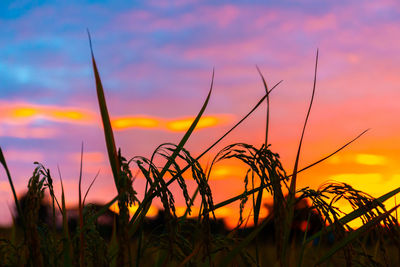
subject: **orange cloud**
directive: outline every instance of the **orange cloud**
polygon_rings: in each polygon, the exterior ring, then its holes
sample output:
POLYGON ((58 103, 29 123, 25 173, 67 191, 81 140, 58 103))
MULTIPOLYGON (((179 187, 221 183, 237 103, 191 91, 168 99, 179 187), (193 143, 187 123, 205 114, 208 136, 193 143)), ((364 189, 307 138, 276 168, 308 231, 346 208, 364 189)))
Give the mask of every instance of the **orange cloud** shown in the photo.
POLYGON ((160 119, 153 118, 147 117, 125 117, 121 118, 113 119, 112 122, 113 129, 118 130, 122 130, 132 128, 156 128, 160 127, 160 123, 161 123, 160 119))
MULTIPOLYGON (((74 123, 96 124, 96 114, 91 111, 78 108, 40 105, 28 103, 12 103, 4 102, 0 108, 0 121, 12 125, 26 125, 36 120, 43 119, 51 121, 74 123)), ((126 116, 112 119, 111 120, 112 125, 115 130, 124 130, 133 128, 150 129, 164 130, 176 132, 185 131, 189 128, 195 117, 193 117, 178 119, 168 119, 146 116, 126 116)), ((224 124, 230 120, 230 116, 225 114, 218 115, 203 116, 198 123, 196 129, 215 127, 224 124)))
POLYGON ((51 106, 41 105, 26 103, 4 103, 0 110, 2 115, 0 115, 0 120, 12 124, 27 124, 35 120, 40 119, 44 119, 52 121, 75 123, 85 123, 89 122, 94 121, 94 114, 89 111, 77 108, 71 107, 65 107, 51 106))
MULTIPOLYGON (((199 121, 195 129, 199 129, 213 127, 218 126, 225 123, 229 120, 227 116, 221 115, 217 116, 216 115, 212 116, 203 116, 199 121)), ((187 131, 191 125, 195 118, 193 117, 191 118, 186 118, 174 120, 167 122, 166 126, 168 130, 176 132, 185 131, 187 131)))
MULTIPOLYGON (((188 130, 195 118, 194 117, 178 119, 168 119, 156 118, 144 116, 133 116, 129 117, 123 117, 112 119, 112 125, 115 130, 124 130, 134 128, 151 129, 164 130, 176 132, 180 132, 188 130)), ((230 120, 230 116, 225 114, 215 115, 203 116, 199 121, 196 127, 196 130, 206 128, 214 127, 222 125, 226 123, 230 120)))
POLYGON ((31 117, 37 114, 37 113, 36 109, 28 107, 20 107, 16 108, 11 111, 13 115, 13 117, 20 118, 27 117, 31 117))

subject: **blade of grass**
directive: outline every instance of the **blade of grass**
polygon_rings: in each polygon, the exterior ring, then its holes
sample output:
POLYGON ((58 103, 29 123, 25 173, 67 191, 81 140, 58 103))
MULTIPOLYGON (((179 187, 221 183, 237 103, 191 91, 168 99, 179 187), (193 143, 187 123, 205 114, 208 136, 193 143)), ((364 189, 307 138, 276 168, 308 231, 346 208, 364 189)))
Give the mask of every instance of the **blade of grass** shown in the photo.
POLYGON ((71 240, 69 234, 68 222, 66 205, 65 202, 65 196, 63 184, 60 169, 57 165, 61 186, 61 195, 62 209, 63 229, 63 256, 64 266, 72 266, 72 245, 71 240))
POLYGON ((117 260, 118 249, 117 234, 116 230, 117 228, 116 215, 114 215, 113 222, 112 234, 110 242, 108 248, 108 252, 109 256, 111 259, 110 266, 115 267, 117 266, 117 260))
MULTIPOLYGON (((395 216, 397 222, 398 220, 398 211, 396 208, 396 211, 395 216)), ((397 206, 397 202, 396 195, 394 197, 395 206, 397 206)))
POLYGON ((186 143, 193 132, 199 121, 205 110, 208 105, 209 100, 213 89, 214 77, 214 70, 213 70, 211 83, 208 95, 200 111, 197 115, 195 119, 192 123, 190 127, 185 134, 172 154, 168 161, 164 166, 160 174, 161 179, 167 171, 170 166, 182 149, 186 143))
POLYGON ((88 194, 94 183, 98 177, 100 172, 100 169, 96 174, 94 178, 88 188, 83 199, 83 207, 85 204, 86 198, 88 194))
MULTIPOLYGON (((22 214, 22 210, 19 203, 13 182, 5 159, 2 150, 0 146, 0 161, 4 168, 5 169, 8 180, 13 194, 15 204, 19 215, 21 219, 22 225, 24 226, 24 222, 22 214)), ((24 232, 25 230, 25 226, 24 228, 23 226, 24 232)))
POLYGON ((178 267, 184 267, 193 257, 197 255, 202 247, 201 244, 197 244, 193 250, 191 254, 190 254, 180 263, 178 267))
POLYGON ((115 185, 119 191, 119 186, 118 182, 120 175, 120 167, 113 133, 109 115, 105 98, 102 84, 95 60, 92 46, 91 37, 89 31, 88 32, 89 42, 90 46, 93 69, 96 83, 96 90, 102 121, 109 160, 113 174, 115 185))
MULTIPOLYGON (((78 205, 79 213, 79 228, 82 229, 83 227, 83 213, 82 194, 81 186, 82 182, 82 178, 83 160, 83 143, 82 141, 81 148, 80 166, 79 175, 78 193, 79 197, 79 207, 78 205)), ((80 231, 80 245, 79 249, 80 261, 80 266, 84 266, 84 252, 85 248, 84 231, 80 231)))
POLYGON ((348 236, 336 243, 333 248, 330 249, 325 255, 320 258, 316 265, 320 265, 321 264, 330 258, 338 251, 357 238, 362 234, 364 233, 372 227, 376 225, 382 220, 386 218, 388 216, 400 206, 398 205, 389 210, 384 213, 377 216, 370 220, 365 224, 361 227, 354 231, 350 232, 348 236))
POLYGON ((309 228, 311 213, 312 212, 309 212, 307 220, 306 228, 304 234, 301 248, 300 253, 299 259, 298 262, 298 267, 301 267, 304 254, 305 250, 306 240, 309 228))
MULTIPOLYGON (((265 94, 249 112, 240 120, 229 130, 204 151, 196 158, 196 162, 197 161, 207 153, 236 128, 254 112, 262 103, 268 96, 277 86, 283 82, 282 80, 276 84, 271 88, 269 92, 265 94)), ((192 165, 187 165, 186 167, 182 169, 181 174, 188 169, 192 165)), ((169 180, 172 181, 173 179, 169 180)), ((169 185, 169 183, 166 184, 169 185)), ((179 175, 174 175, 177 176, 179 175)))
MULTIPOLYGON (((267 95, 266 102, 267 102, 266 115, 266 119, 265 140, 265 148, 263 149, 267 150, 268 148, 268 134, 269 130, 270 108, 270 100, 268 87, 265 79, 260 69, 256 66, 258 72, 262 80, 265 91, 267 95)), ((263 194, 264 190, 260 190, 257 195, 257 198, 254 204, 254 193, 253 196, 253 205, 254 217, 253 215, 254 222, 254 226, 257 227, 258 225, 259 215, 261 207, 262 199, 263 194)), ((256 261, 258 267, 259 265, 259 254, 258 237, 256 237, 255 239, 256 261)), ((264 179, 261 179, 260 186, 262 186, 265 184, 264 179)), ((253 184, 252 185, 254 190, 254 178, 253 180, 253 184)))
POLYGON ((281 260, 284 260, 284 265, 288 266, 288 259, 287 250, 289 243, 289 239, 294 213, 294 207, 296 188, 296 184, 298 171, 298 167, 303 140, 307 124, 311 110, 315 94, 318 62, 318 51, 317 49, 316 57, 314 73, 314 78, 312 94, 309 106, 303 128, 299 144, 295 161, 294 168, 290 184, 288 196, 287 201, 286 217, 284 221, 283 241, 281 255, 281 260))
MULTIPOLYGON (((258 72, 261 77, 267 97, 266 99, 267 103, 266 120, 265 141, 265 149, 267 149, 268 145, 268 137, 269 125, 270 109, 269 92, 267 84, 263 75, 257 65, 256 67, 258 72)), ((257 225, 261 206, 262 198, 262 197, 264 190, 260 190, 257 195, 255 206, 253 207, 254 211, 254 223, 256 227, 257 225)), ((261 179, 260 187, 261 186, 265 184, 263 179, 261 179)))
POLYGON ((315 66, 314 77, 313 87, 312 94, 310 102, 308 109, 301 136, 299 144, 295 161, 294 168, 290 185, 289 196, 290 199, 293 199, 295 194, 298 169, 298 165, 300 157, 301 149, 305 132, 305 131, 309 117, 311 110, 314 98, 316 86, 317 67, 318 65, 318 50, 317 50, 315 66))
MULTIPOLYGON (((328 155, 313 163, 305 167, 298 171, 297 170, 297 174, 310 168, 322 162, 336 154, 348 146, 352 143, 354 142, 371 129, 366 129, 353 139, 335 151, 328 155)), ((287 177, 289 177, 293 176, 293 174, 292 174, 287 177)))
POLYGON ((261 71, 257 65, 256 68, 262 80, 265 90, 267 97, 267 103, 266 118, 266 122, 265 139, 265 146, 269 145, 268 144, 268 137, 269 127, 270 109, 269 92, 267 84, 265 79, 261 71))

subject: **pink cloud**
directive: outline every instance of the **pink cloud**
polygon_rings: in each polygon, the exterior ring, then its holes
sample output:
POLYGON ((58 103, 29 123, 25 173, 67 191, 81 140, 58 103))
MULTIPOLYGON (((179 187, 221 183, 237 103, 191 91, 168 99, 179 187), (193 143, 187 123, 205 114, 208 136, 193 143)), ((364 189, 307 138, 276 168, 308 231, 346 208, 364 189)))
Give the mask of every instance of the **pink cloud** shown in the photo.
POLYGON ((25 126, 17 125, 5 125, 1 126, 0 124, 0 137, 12 137, 26 139, 34 138, 43 139, 51 138, 55 137, 59 135, 59 131, 56 129, 52 127, 25 126))
POLYGON ((43 152, 32 151, 26 150, 22 150, 8 149, 4 151, 3 151, 5 158, 8 161, 25 162, 34 163, 32 162, 37 161, 39 162, 44 160, 44 156, 43 152))

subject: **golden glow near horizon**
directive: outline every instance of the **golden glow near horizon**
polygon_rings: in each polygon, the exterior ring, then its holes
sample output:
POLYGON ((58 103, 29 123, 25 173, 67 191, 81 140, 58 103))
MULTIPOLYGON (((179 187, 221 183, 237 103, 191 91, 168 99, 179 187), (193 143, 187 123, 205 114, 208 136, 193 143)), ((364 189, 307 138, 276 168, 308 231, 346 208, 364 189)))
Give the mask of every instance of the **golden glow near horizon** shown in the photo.
POLYGON ((210 175, 210 179, 214 180, 221 179, 237 178, 240 177, 240 178, 244 177, 246 170, 247 169, 243 167, 238 165, 217 165, 213 167, 210 175))
POLYGON ((336 155, 335 155, 328 159, 328 162, 332 164, 350 163, 354 163, 364 165, 372 165, 370 166, 377 165, 384 165, 388 163, 388 157, 381 155, 376 154, 358 153, 358 154, 336 155))
POLYGON ((378 181, 382 179, 382 174, 378 173, 343 173, 339 174, 336 174, 331 176, 332 180, 345 181, 343 182, 351 180, 354 181, 361 181, 370 182, 374 181, 374 182, 378 181))
MULTIPOLYGON (((176 206, 175 209, 176 215, 179 217, 184 215, 187 209, 187 207, 185 206, 176 206)), ((190 216, 188 213, 187 216, 189 218, 193 218, 198 216, 199 212, 199 208, 195 206, 192 206, 191 208, 191 212, 190 216)))
MULTIPOLYGON (((375 172, 373 173, 341 173, 333 175, 330 178, 336 181, 343 182, 352 186, 354 189, 359 190, 371 196, 376 198, 395 189, 399 187, 400 181, 400 175, 398 174, 390 175, 392 174, 384 174, 375 172)), ((353 207, 349 203, 345 201, 340 201, 336 204, 343 212, 348 213, 353 211, 353 207)), ((352 221, 349 225, 356 228, 361 226, 363 222, 359 219, 355 219, 357 220, 352 221)), ((394 206, 393 198, 385 202, 384 204, 387 210, 394 206)))
POLYGON ((387 162, 387 158, 383 156, 379 155, 369 154, 357 154, 355 159, 356 163, 367 165, 385 165, 387 162))
MULTIPOLYGON (((153 217, 157 215, 158 213, 158 208, 152 205, 149 209, 147 213, 146 212, 146 216, 151 217, 153 217)), ((133 216, 137 209, 138 209, 139 205, 132 205, 128 207, 129 211, 129 215, 132 216, 133 216)), ((114 212, 118 214, 119 214, 119 210, 118 203, 116 202, 112 205, 111 205, 109 209, 114 212)))

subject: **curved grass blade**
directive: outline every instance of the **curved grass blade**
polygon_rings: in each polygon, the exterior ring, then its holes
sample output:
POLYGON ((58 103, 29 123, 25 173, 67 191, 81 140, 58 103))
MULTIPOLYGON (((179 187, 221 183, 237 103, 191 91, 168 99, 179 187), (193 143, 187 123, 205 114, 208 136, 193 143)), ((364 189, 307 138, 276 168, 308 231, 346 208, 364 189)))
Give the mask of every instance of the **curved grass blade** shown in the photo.
MULTIPOLYGON (((214 70, 213 70, 211 83, 208 95, 201 109, 194 120, 189 128, 181 140, 165 165, 159 174, 159 179, 162 179, 165 174, 186 143, 193 132, 205 110, 207 106, 212 92, 214 80, 214 70)), ((153 191, 156 188, 154 183, 149 190, 149 194, 146 194, 141 206, 140 205, 130 221, 131 226, 141 211, 144 209, 146 214, 150 206, 152 198, 154 198, 155 195, 153 191)), ((170 183, 165 184, 168 186, 170 183)), ((177 175, 174 177, 178 177, 177 175)))
POLYGON ((109 243, 108 250, 109 257, 111 258, 110 261, 110 266, 113 267, 117 267, 117 258, 118 250, 117 231, 117 224, 116 217, 114 214, 113 223, 112 234, 111 239, 109 243))
POLYGON ((85 195, 83 199, 83 207, 85 204, 86 198, 95 181, 96 181, 99 175, 100 171, 100 169, 96 174, 94 178, 86 191, 85 195))
MULTIPOLYGON (((336 154, 348 146, 352 143, 354 142, 371 129, 366 129, 353 139, 335 151, 328 155, 313 163, 297 171, 297 173, 299 173, 308 169, 322 162, 336 154)), ((287 177, 289 177, 293 176, 293 174, 292 174, 287 177)))
MULTIPOLYGON (((268 135, 269 127, 270 109, 269 92, 267 84, 263 75, 257 65, 256 67, 258 72, 261 77, 267 96, 266 100, 267 102, 266 120, 265 141, 265 149, 267 149, 268 145, 268 135)), ((254 207, 253 205, 254 215, 254 225, 257 226, 258 224, 259 215, 261 207, 262 197, 264 190, 262 190, 258 192, 256 201, 254 207)), ((263 179, 262 178, 260 186, 262 186, 265 184, 263 179)), ((257 256, 257 260, 258 262, 258 258, 257 256)))
POLYGON ((269 127, 270 109, 269 92, 267 84, 265 79, 258 66, 256 66, 258 72, 261 78, 266 92, 267 98, 267 104, 266 121, 265 139, 265 146, 269 145, 268 144, 268 137, 269 127))
POLYGON ((285 215, 286 219, 284 219, 284 228, 282 242, 281 260, 283 260, 287 264, 288 256, 286 253, 288 249, 290 232, 294 214, 294 207, 296 188, 296 184, 298 171, 298 167, 300 156, 302 144, 307 124, 311 110, 315 94, 318 62, 318 51, 317 49, 316 57, 314 74, 314 78, 312 94, 309 106, 304 124, 295 161, 294 168, 290 184, 287 202, 287 208, 286 210, 287 214, 285 215))
MULTIPOLYGON (((230 133, 236 128, 254 112, 268 96, 279 84, 283 82, 282 80, 277 83, 269 90, 267 94, 265 94, 249 112, 240 120, 229 130, 221 137, 210 146, 197 157, 196 157, 195 161, 197 161, 207 153, 230 133)), ((190 164, 185 167, 177 174, 169 180, 166 184, 167 186, 171 184, 178 176, 183 174, 186 170, 193 166, 190 164)), ((192 197, 191 202, 192 203, 193 203, 197 195, 198 189, 198 187, 197 187, 192 197)), ((257 191, 261 189, 259 187, 257 191)), ((236 199, 231 202, 238 200, 236 199)), ((253 193, 256 192, 255 190, 253 193)))
POLYGON ((214 70, 213 70, 211 83, 208 95, 200 111, 193 122, 192 123, 190 127, 185 134, 170 157, 168 161, 164 166, 161 172, 160 173, 160 178, 162 179, 164 175, 167 171, 186 143, 193 132, 199 121, 205 110, 207 106, 212 92, 214 80, 214 70))
POLYGON ((120 176, 120 166, 117 153, 114 137, 111 124, 106 102, 103 88, 102 84, 95 60, 92 46, 91 37, 89 31, 88 32, 89 42, 90 46, 93 69, 96 83, 96 90, 102 121, 109 160, 113 174, 115 185, 119 191, 118 181, 120 176))
MULTIPOLYGON (((244 117, 240 120, 229 130, 204 151, 196 158, 196 162, 208 152, 222 140, 230 133, 236 128, 254 112, 268 96, 277 86, 283 82, 283 80, 281 80, 272 87, 257 103, 244 117)), ((181 174, 185 171, 190 167, 189 165, 182 169, 182 173, 179 174, 181 174)))
POLYGON ((289 196, 291 198, 293 198, 295 193, 296 187, 296 183, 298 170, 298 166, 301 150, 303 140, 307 124, 311 110, 314 98, 316 86, 317 67, 318 65, 318 50, 317 50, 315 66, 314 77, 313 87, 312 94, 309 106, 304 124, 299 144, 295 162, 293 173, 290 185, 289 196))
MULTIPOLYGON (((269 130, 270 108, 270 100, 268 86, 265 79, 258 66, 256 66, 258 72, 262 80, 265 91, 267 95, 266 102, 267 100, 266 117, 265 139, 265 147, 263 148, 267 149, 268 147, 268 136, 269 130)), ((253 196, 253 204, 254 218, 253 216, 254 222, 254 226, 257 227, 258 225, 259 215, 261 207, 262 199, 264 190, 260 190, 257 195, 256 201, 254 201, 254 193, 253 196)), ((259 265, 259 250, 258 239, 256 236, 255 244, 256 256, 256 261, 258 267, 259 265)), ((260 187, 264 185, 264 179, 261 179, 260 187)), ((254 190, 254 178, 252 184, 254 190)))

